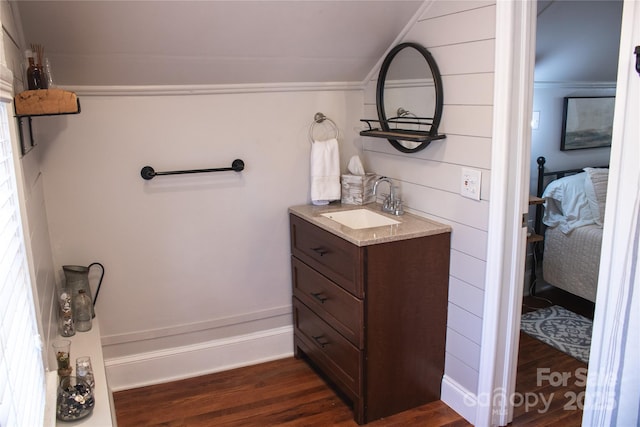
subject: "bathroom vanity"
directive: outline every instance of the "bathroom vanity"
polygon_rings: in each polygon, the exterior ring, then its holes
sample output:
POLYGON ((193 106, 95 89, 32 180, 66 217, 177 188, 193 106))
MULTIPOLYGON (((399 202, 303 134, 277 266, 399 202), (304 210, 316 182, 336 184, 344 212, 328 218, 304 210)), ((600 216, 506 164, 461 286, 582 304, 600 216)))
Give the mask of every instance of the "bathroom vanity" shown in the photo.
POLYGON ((295 357, 307 359, 353 406, 355 421, 362 424, 439 399, 444 367, 450 247, 450 227, 410 214, 395 216, 381 213, 379 205, 354 206, 340 204, 324 206, 297 206, 289 208, 291 237, 294 335, 295 357), (369 211, 398 223, 354 229, 330 218, 331 214, 356 209, 369 211))

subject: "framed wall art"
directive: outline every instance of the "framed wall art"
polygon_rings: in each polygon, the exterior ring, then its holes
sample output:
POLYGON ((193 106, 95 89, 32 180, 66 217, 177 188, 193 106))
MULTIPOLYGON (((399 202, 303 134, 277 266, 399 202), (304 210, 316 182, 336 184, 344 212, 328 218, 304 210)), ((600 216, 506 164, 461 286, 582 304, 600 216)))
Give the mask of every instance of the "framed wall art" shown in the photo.
POLYGON ((564 151, 611 146, 615 97, 609 96, 605 97, 564 97, 563 122, 561 140, 561 150, 564 151))

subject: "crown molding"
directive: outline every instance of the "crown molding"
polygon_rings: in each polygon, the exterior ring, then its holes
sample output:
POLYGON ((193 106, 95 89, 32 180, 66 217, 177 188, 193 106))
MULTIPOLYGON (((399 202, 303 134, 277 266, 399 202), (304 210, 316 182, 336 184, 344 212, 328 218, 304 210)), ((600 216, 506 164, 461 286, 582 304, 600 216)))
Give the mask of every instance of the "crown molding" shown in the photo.
POLYGON ((159 85, 137 86, 64 86, 65 89, 84 96, 151 96, 230 94, 251 93, 286 92, 327 91, 356 91, 365 89, 361 82, 303 82, 301 83, 263 83, 216 85, 159 85))
POLYGON ((616 81, 544 81, 534 81, 534 89, 560 89, 564 88, 569 89, 616 89, 616 81))

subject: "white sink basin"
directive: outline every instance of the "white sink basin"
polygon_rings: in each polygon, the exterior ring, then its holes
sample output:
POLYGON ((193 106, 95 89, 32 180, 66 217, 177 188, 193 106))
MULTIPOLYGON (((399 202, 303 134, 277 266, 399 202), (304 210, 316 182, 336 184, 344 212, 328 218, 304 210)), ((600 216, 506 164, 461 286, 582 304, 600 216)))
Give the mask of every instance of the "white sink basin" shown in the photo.
POLYGON ((356 209, 354 210, 333 212, 321 214, 323 216, 339 223, 353 229, 360 229, 377 227, 391 225, 400 223, 401 222, 376 213, 366 209, 356 209))

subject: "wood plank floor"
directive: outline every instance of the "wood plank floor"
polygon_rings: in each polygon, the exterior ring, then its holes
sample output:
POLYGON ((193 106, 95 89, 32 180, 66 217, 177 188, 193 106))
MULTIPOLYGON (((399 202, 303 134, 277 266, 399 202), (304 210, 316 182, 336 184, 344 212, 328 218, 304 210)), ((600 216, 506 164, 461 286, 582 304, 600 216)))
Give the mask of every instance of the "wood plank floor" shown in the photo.
MULTIPOLYGON (((241 426, 356 426, 350 406, 338 396, 306 362, 290 358, 190 379, 113 393, 119 427, 138 427, 155 426, 178 427, 241 426)), ((528 427, 547 426, 570 427, 581 425, 586 373, 586 364, 521 333, 516 390, 514 397, 514 421, 509 425, 528 427)), ((437 401, 369 424, 371 426, 391 426, 452 427, 471 425, 441 401, 437 401)), ((593 318, 594 304, 555 288, 544 287, 533 297, 524 297, 523 312, 555 304, 561 305, 588 318, 593 318)))
MULTIPOLYGON (((113 393, 119 427, 164 426, 168 427, 241 426, 356 426, 351 409, 304 361, 290 358, 190 379, 113 393)), ((572 402, 572 396, 580 397, 584 389, 572 376, 567 382, 566 387, 551 384, 547 381, 539 381, 538 368, 548 368, 549 372, 574 373, 581 368, 586 370, 587 365, 521 333, 520 361, 516 387, 514 418, 513 426, 579 426, 582 418, 581 401, 572 402)), ((441 401, 437 401, 369 424, 371 426, 397 426, 454 427, 471 425, 441 401)))
MULTIPOLYGON (((165 384, 114 393, 118 427, 141 426, 274 426, 278 425, 299 426, 356 426, 351 409, 303 360, 290 358, 258 365, 165 384)), ((414 410, 368 424, 372 426, 408 425, 469 426, 461 417, 440 400, 414 410)))

